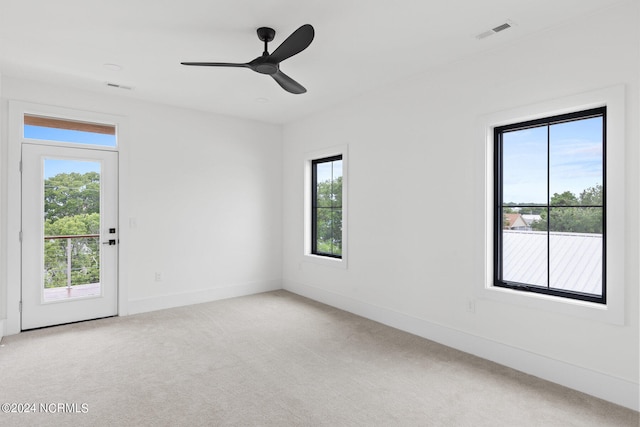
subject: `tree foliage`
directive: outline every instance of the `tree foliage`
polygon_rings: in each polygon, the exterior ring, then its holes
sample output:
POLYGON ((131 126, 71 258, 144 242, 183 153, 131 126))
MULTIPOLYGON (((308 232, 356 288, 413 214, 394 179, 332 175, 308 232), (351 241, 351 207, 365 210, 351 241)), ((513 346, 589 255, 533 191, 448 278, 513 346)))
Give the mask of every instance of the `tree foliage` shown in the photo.
POLYGON ((588 188, 576 195, 569 191, 561 193, 554 193, 550 201, 550 206, 548 214, 546 210, 541 213, 541 219, 532 223, 532 230, 546 231, 548 222, 552 231, 563 232, 590 233, 602 234, 603 230, 603 209, 596 206, 601 206, 603 199, 603 189, 601 184, 596 186, 588 188))
POLYGON ((75 215, 63 217, 53 221, 49 219, 45 220, 44 228, 46 236, 77 235, 98 234, 100 230, 100 215, 97 213, 75 215))
POLYGON ((338 178, 321 182, 317 184, 316 207, 316 244, 318 252, 333 255, 342 255, 342 176, 338 178))
POLYGON ((45 189, 44 193, 45 199, 45 218, 53 220, 75 215, 95 213, 99 213, 100 189, 100 174, 97 172, 89 172, 84 174, 74 173, 62 173, 45 180, 45 189))

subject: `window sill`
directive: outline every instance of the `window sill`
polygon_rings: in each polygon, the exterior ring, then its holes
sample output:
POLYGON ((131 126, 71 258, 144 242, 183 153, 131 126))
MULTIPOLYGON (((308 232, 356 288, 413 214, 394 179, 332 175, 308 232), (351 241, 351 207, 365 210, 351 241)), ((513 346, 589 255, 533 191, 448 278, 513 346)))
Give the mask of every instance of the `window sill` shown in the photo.
POLYGON ((334 268, 347 269, 347 263, 345 258, 334 258, 311 254, 305 254, 302 261, 311 263, 319 265, 322 265, 334 268))
POLYGON ((476 297, 480 299, 485 299, 502 303, 519 306, 531 309, 572 316, 600 322, 618 325, 624 325, 624 311, 613 303, 603 304, 535 293, 516 290, 489 285, 476 292, 476 297))
POLYGON ((484 210, 483 224, 479 224, 479 229, 483 230, 482 247, 477 248, 483 253, 484 277, 476 284, 474 294, 476 298, 542 311, 581 318, 598 322, 619 325, 625 325, 625 209, 618 209, 608 212, 606 221, 607 239, 607 268, 606 272, 607 304, 602 304, 493 286, 493 206, 493 135, 495 127, 598 107, 607 106, 607 203, 611 206, 625 206, 625 177, 624 173, 625 155, 625 87, 621 85, 582 93, 493 113, 479 117, 478 129, 485 144, 478 144, 478 163, 484 166, 478 168, 478 206, 484 210))

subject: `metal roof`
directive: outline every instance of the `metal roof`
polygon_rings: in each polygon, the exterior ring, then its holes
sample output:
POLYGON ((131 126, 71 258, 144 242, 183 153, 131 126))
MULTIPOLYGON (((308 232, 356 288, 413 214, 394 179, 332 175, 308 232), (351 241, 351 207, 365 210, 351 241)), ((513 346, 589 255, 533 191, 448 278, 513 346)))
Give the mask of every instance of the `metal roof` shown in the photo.
MULTIPOLYGON (((598 295, 602 294, 602 268, 603 240, 601 234, 549 232, 550 272, 549 279, 551 288, 574 291, 598 295)), ((547 286, 547 232, 541 231, 527 231, 503 230, 503 280, 547 286)))

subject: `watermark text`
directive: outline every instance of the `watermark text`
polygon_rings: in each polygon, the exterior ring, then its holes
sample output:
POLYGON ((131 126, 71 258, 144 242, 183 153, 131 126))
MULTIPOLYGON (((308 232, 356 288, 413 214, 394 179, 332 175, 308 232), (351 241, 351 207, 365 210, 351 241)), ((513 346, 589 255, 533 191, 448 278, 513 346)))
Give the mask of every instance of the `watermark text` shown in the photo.
POLYGON ((1 403, 0 407, 1 413, 31 413, 70 414, 72 413, 85 414, 89 412, 89 407, 88 403, 74 403, 52 402, 44 403, 26 402, 1 403))

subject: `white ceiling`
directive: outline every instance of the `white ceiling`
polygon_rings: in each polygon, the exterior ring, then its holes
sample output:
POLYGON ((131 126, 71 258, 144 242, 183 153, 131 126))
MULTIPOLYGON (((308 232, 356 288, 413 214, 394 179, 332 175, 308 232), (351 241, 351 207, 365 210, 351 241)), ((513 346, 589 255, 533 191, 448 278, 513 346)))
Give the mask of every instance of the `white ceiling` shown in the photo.
POLYGON ((79 88, 273 123, 286 123, 325 109, 362 93, 426 71, 430 68, 483 52, 591 13, 629 0, 304 0, 0 0, 0 74, 59 83, 79 88), (262 54, 263 47, 254 30, 262 25, 276 29, 276 38, 270 45, 271 52, 295 29, 307 22, 315 27, 315 39, 307 50, 281 63, 281 70, 307 88, 307 94, 295 95, 285 92, 270 77, 241 68, 185 67, 180 61, 246 62, 262 54), (508 19, 515 24, 513 28, 479 41, 474 36, 503 23, 508 19), (132 87, 131 91, 106 87, 106 81, 132 87), (123 68, 118 71, 109 70, 103 64, 118 64, 123 68))

